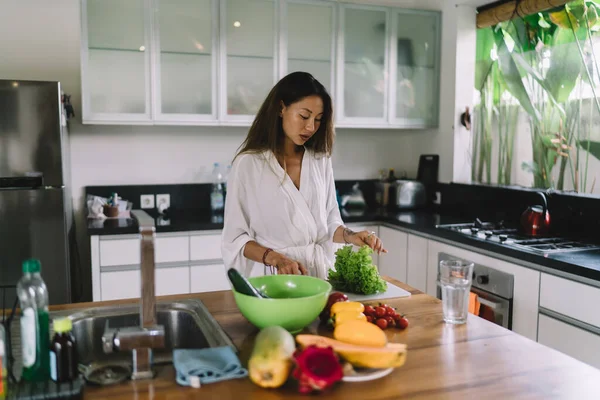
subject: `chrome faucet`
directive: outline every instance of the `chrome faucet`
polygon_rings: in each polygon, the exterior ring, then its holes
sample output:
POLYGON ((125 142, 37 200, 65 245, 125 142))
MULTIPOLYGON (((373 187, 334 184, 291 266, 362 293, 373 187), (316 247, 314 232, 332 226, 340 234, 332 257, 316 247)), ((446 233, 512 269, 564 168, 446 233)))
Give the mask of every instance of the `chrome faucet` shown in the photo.
POLYGON ((155 231, 154 220, 142 210, 132 210, 132 215, 137 220, 141 237, 141 257, 140 261, 141 281, 140 314, 140 327, 112 328, 106 327, 102 339, 104 352, 109 353, 119 351, 132 351, 133 361, 133 370, 131 378, 135 380, 140 379, 152 379, 154 375, 152 368, 153 349, 165 348, 165 334, 164 327, 157 324, 155 288, 155 231))

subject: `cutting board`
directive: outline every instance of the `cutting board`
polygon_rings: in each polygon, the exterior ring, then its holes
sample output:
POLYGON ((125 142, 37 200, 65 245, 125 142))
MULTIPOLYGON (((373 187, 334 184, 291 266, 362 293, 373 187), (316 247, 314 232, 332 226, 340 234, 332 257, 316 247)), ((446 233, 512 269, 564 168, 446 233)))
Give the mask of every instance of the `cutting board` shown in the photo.
POLYGON ((387 282, 387 291, 371 295, 362 295, 351 293, 344 292, 348 297, 349 301, 359 301, 359 302, 375 300, 384 299, 406 297, 410 297, 411 293, 397 286, 387 282))

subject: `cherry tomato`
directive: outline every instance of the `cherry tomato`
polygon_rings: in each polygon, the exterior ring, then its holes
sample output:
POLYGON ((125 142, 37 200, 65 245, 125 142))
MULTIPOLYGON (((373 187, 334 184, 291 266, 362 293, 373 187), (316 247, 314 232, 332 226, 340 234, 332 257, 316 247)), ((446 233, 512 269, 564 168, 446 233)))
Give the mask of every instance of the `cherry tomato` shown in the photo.
POLYGON ((376 316, 379 317, 383 317, 385 316, 387 311, 385 311, 387 310, 383 307, 380 306, 375 308, 376 316))
POLYGON ((382 318, 378 318, 376 321, 377 326, 381 329, 384 330, 387 328, 388 324, 387 320, 386 320, 382 318))
POLYGON ((363 312, 367 315, 375 315, 375 308, 371 306, 367 305, 369 306, 365 306, 365 308, 363 312))
POLYGON ((396 315, 396 311, 391 307, 387 306, 389 307, 386 307, 386 315, 391 316, 392 316, 396 315))
POLYGON ((385 318, 388 323, 388 327, 391 327, 389 328, 396 326, 396 323, 393 317, 391 316, 386 316, 385 318))
POLYGON ((408 319, 405 317, 403 316, 398 320, 397 325, 400 329, 405 329, 408 327, 409 323, 408 319))
POLYGON ((367 322, 373 323, 374 320, 372 316, 371 315, 367 315, 366 318, 367 318, 367 322))

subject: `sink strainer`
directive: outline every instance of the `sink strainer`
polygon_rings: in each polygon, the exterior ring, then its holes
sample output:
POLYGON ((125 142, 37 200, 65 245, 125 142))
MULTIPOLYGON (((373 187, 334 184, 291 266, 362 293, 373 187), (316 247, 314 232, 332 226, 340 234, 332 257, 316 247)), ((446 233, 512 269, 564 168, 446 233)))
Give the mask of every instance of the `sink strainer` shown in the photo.
POLYGON ((79 370, 87 382, 98 385, 104 386, 118 384, 130 378, 132 371, 130 366, 125 364, 115 364, 111 365, 107 364, 95 364, 93 363, 87 366, 83 365, 79 365, 79 370))

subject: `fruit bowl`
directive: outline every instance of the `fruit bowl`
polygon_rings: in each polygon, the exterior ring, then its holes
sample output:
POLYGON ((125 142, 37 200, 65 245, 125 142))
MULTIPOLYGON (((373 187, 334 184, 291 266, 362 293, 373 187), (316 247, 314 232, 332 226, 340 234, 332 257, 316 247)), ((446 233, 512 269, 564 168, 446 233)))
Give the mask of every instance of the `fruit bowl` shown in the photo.
POLYGON ((315 277, 299 275, 267 275, 247 279, 251 284, 270 298, 262 298, 250 296, 238 292, 232 288, 236 303, 242 314, 247 320, 260 329, 270 326, 280 326, 292 333, 297 333, 316 319, 325 306, 332 287, 328 282, 315 277))

